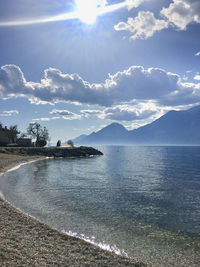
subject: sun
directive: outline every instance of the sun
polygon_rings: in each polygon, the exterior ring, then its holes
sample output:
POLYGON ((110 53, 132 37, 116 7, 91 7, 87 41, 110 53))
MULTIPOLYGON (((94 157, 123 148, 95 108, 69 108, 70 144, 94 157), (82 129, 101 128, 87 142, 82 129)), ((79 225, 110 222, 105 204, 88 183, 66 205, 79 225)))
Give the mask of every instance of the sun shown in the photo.
POLYGON ((101 1, 97 0, 75 0, 76 5, 77 9, 78 18, 84 23, 88 24, 92 24, 95 23, 96 19, 98 15, 98 9, 102 7, 102 6, 106 4, 106 2, 105 0, 101 1))

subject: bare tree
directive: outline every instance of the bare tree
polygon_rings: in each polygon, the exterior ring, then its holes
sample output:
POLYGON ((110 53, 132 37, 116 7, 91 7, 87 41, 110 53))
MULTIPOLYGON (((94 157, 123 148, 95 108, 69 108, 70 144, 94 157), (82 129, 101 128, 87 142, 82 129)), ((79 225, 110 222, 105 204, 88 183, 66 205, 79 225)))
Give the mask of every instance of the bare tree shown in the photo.
POLYGON ((36 146, 44 146, 46 145, 48 140, 50 140, 49 134, 47 129, 46 127, 42 127, 39 123, 35 122, 37 123, 30 123, 27 129, 27 134, 31 136, 34 139, 36 139, 36 146))
POLYGON ((17 138, 17 135, 21 132, 18 130, 18 126, 16 125, 12 125, 9 127, 8 136, 9 134, 9 138, 11 142, 11 143, 15 143, 17 138))
POLYGON ((26 138, 27 137, 27 133, 21 133, 20 138, 26 138))

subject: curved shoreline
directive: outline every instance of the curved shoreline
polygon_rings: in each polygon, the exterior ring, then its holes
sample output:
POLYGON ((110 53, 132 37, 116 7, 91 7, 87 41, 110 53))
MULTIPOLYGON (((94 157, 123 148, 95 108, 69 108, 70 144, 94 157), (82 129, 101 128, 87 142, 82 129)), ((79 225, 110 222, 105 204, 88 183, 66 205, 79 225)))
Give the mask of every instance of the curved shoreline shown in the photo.
MULTIPOLYGON (((103 250, 82 240, 62 233, 54 229, 47 225, 40 222, 36 219, 22 212, 1 198, 0 199, 0 265, 3 266, 145 266, 144 264, 136 262, 132 259, 116 255, 116 254, 103 250)), ((45 159, 44 157, 13 155, 0 153, 0 173, 5 172, 17 166, 17 165, 27 163, 34 160, 45 159)))

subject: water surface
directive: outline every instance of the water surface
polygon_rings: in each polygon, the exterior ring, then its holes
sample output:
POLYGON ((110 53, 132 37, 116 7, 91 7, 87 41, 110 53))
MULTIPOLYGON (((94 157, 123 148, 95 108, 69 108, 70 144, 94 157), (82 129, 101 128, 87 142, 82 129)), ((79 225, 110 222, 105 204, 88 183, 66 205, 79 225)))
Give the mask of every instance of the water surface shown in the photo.
POLYGON ((57 229, 88 240, 101 246, 126 254, 139 260, 159 266, 164 262, 168 266, 200 266, 200 260, 200 168, 200 147, 142 147, 109 146, 98 148, 103 152, 104 156, 89 158, 65 159, 45 160, 26 165, 15 171, 2 176, 0 180, 0 187, 6 199, 24 211, 57 229))

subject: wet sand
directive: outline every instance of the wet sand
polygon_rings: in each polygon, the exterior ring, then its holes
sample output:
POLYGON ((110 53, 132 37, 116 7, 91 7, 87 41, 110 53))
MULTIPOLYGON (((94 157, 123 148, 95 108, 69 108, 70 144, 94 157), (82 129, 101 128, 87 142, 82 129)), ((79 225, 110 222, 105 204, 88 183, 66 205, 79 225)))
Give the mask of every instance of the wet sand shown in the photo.
MULTIPOLYGON (((0 266, 6 266, 10 267, 15 266, 109 266, 145 266, 144 264, 138 263, 132 259, 122 257, 110 252, 102 250, 82 240, 66 235, 55 230, 33 218, 23 213, 1 198, 0 199, 0 266)), ((4 153, 0 153, 0 174, 20 164, 34 160, 42 159, 42 157, 32 156, 23 156, 4 153)))

